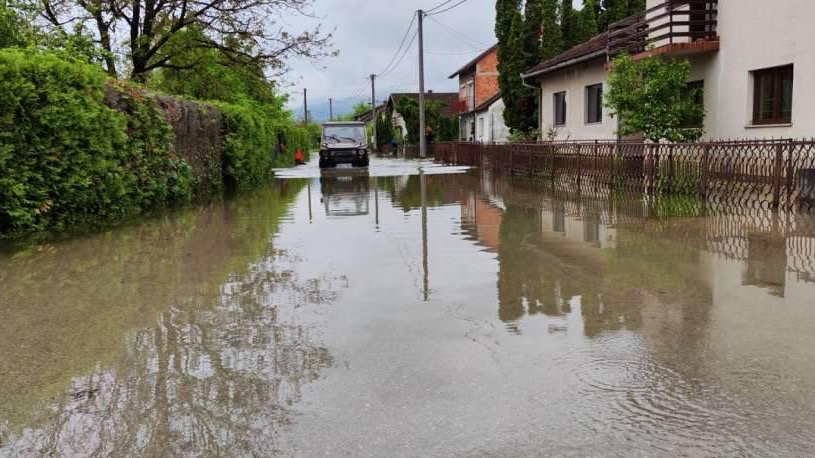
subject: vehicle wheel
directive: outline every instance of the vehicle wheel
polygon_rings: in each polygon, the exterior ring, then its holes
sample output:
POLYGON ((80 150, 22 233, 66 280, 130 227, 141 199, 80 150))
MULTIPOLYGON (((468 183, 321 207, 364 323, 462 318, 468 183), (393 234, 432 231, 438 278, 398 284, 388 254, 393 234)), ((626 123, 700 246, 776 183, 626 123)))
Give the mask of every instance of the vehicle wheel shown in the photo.
POLYGON ((319 162, 319 168, 321 169, 326 168, 329 166, 327 161, 320 159, 319 162))
POLYGON ((360 167, 368 167, 369 165, 369 157, 366 156, 366 157, 354 164, 357 166, 360 167))

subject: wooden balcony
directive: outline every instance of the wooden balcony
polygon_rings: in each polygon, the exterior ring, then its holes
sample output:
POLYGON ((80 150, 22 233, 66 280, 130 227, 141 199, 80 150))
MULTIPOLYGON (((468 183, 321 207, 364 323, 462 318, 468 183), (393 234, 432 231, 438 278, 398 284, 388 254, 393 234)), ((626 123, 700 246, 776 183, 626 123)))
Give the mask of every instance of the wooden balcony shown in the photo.
POLYGON ((719 49, 719 38, 717 32, 718 0, 668 0, 639 14, 610 25, 607 37, 607 54, 611 56, 625 51, 637 58, 662 54, 685 54, 714 51, 719 49))

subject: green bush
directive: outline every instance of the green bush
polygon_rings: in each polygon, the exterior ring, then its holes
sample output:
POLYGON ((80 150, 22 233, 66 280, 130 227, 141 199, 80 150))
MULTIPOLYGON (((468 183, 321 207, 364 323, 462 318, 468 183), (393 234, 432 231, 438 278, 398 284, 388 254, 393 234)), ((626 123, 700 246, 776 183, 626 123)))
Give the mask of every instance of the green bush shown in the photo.
POLYGON ((112 89, 123 92, 124 107, 122 113, 105 104, 106 75, 98 68, 85 63, 67 60, 45 51, 0 49, 0 235, 6 236, 45 230, 62 230, 72 227, 103 224, 128 218, 154 207, 189 201, 192 196, 192 172, 185 162, 170 156, 172 132, 160 110, 127 86, 115 85, 112 89))
POLYGON ((224 113, 225 129, 224 150, 222 156, 224 178, 229 188, 240 190, 248 189, 271 177, 273 168, 291 166, 294 162, 294 153, 299 147, 307 156, 314 143, 310 130, 304 127, 295 126, 289 117, 289 112, 279 110, 275 107, 248 102, 232 103, 212 102, 224 113))

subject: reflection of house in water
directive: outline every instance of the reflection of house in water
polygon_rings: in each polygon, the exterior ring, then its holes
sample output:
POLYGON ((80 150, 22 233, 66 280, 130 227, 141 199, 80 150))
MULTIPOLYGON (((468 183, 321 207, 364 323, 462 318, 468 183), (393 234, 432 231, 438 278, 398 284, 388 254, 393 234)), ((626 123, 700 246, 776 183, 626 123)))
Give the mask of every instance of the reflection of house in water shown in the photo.
POLYGON ((786 242, 784 238, 775 237, 771 234, 761 233, 752 233, 747 236, 747 265, 743 277, 743 284, 764 287, 768 288, 773 295, 783 297, 786 280, 787 267, 786 242))
POLYGON ((486 247, 489 251, 493 251, 497 250, 500 244, 500 229, 503 216, 503 210, 495 203, 481 198, 475 194, 471 194, 461 202, 461 213, 462 227, 465 231, 469 231, 480 244, 486 247))

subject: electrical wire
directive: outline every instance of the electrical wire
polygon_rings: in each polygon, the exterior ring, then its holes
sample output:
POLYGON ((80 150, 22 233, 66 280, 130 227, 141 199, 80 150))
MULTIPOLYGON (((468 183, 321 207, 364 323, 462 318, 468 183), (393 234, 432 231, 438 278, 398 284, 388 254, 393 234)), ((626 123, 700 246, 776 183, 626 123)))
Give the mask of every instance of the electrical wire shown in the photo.
POLYGON ((390 68, 399 55, 411 31, 416 19, 416 15, 414 14, 403 37, 401 42, 398 48, 389 62, 383 70, 378 73, 380 75, 388 73, 392 69, 390 68))
POLYGON ((474 39, 467 36, 446 25, 440 21, 434 18, 430 17, 431 20, 452 35, 462 41, 462 43, 474 50, 479 50, 483 51, 484 48, 489 46, 491 46, 487 44, 474 39))
MULTIPOLYGON (((453 4, 453 5, 439 11, 436 11, 431 14, 428 14, 428 16, 436 15, 444 13, 453 9, 467 2, 469 0, 461 0, 457 3, 453 4)), ((444 2, 447 3, 449 2, 444 2)))
POLYGON ((379 75, 378 74, 379 78, 385 78, 397 68, 398 68, 401 63, 404 59, 407 54, 411 49, 412 46, 415 41, 418 34, 418 29, 417 29, 408 45, 405 49, 402 55, 397 62, 389 71, 379 75))
POLYGON ((456 0, 447 0, 438 5, 425 11, 426 14, 432 13, 433 11, 437 10, 454 1, 456 0))

